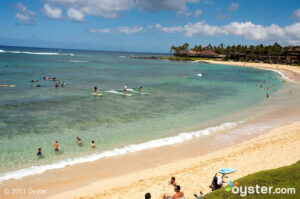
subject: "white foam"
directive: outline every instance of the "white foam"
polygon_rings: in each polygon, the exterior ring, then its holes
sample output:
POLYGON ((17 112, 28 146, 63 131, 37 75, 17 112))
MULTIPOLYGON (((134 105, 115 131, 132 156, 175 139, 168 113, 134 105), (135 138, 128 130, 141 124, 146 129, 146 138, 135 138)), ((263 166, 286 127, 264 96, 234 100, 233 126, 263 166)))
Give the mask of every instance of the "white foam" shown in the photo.
POLYGON ((125 56, 118 56, 121 58, 128 58, 125 56))
POLYGON ((202 74, 200 73, 198 74, 197 75, 197 76, 202 77, 202 74))
POLYGON ((31 167, 9 172, 1 174, 0 177, 0 183, 6 180, 13 179, 20 179, 27 176, 30 176, 44 173, 46 171, 56 169, 63 168, 67 166, 82 163, 91 162, 107 157, 111 157, 140 151, 152 148, 155 148, 175 144, 184 142, 195 138, 213 133, 219 131, 236 127, 239 124, 243 122, 241 121, 239 122, 227 122, 215 127, 210 127, 202 130, 189 132, 182 132, 175 136, 153 140, 138 144, 134 144, 123 147, 105 151, 100 153, 96 153, 76 158, 71 158, 53 163, 44 165, 36 166, 31 167))
POLYGON ((80 63, 84 63, 89 61, 83 60, 69 60, 69 62, 80 63))
POLYGON ((113 90, 107 90, 109 91, 104 91, 106 92, 120 95, 128 96, 132 96, 132 94, 128 94, 126 93, 120 92, 113 90))
POLYGON ((275 70, 271 70, 279 74, 282 79, 287 79, 288 80, 289 79, 288 76, 287 76, 283 73, 279 71, 275 70))
POLYGON ((5 53, 9 53, 20 54, 24 54, 39 55, 66 55, 75 56, 72 54, 62 54, 54 52, 36 52, 20 51, 8 51, 0 50, 0 52, 5 53))
POLYGON ((128 88, 127 91, 139 94, 146 95, 148 94, 146 93, 141 92, 141 93, 137 91, 133 90, 135 89, 128 88))

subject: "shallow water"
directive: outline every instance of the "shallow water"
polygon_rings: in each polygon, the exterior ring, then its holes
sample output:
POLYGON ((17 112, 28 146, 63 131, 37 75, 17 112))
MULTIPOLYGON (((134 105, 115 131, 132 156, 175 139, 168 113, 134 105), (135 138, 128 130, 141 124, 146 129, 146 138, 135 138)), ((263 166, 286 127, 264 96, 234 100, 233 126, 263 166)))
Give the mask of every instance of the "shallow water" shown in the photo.
MULTIPOLYGON (((118 151, 113 149, 129 146, 132 151, 138 150, 141 145, 132 145, 162 138, 172 137, 189 130, 191 126, 203 126, 199 131, 209 127, 226 125, 222 119, 227 115, 235 113, 248 108, 264 100, 267 92, 272 96, 273 92, 281 87, 281 79, 277 73, 270 71, 239 67, 158 60, 129 59, 129 55, 144 56, 146 54, 70 50, 0 47, 0 84, 15 84, 15 88, 0 87, 0 173, 11 171, 36 165, 44 165, 70 158, 83 157, 90 157, 83 160, 91 160, 91 154, 100 154, 104 151, 117 155, 118 151), (135 93, 130 97, 109 93, 105 91, 117 90, 121 92, 124 84, 128 84, 130 88, 137 90, 140 85, 144 86, 144 92, 149 95, 139 95, 135 93), (65 87, 55 89, 53 81, 41 80, 43 76, 56 77, 62 82, 67 82, 65 87), (52 145, 57 139, 61 145, 62 152, 58 154, 53 151, 52 145), (99 97, 90 94, 96 84, 103 96, 99 97), (36 155, 38 147, 43 147, 44 159, 38 159, 36 155), (41 84, 40 88, 31 86, 31 79, 39 80, 37 84, 41 84), (76 142, 77 135, 83 139, 83 146, 78 146, 76 142), (270 90, 266 90, 267 84, 262 83, 265 80, 271 81, 270 90), (92 149, 89 144, 91 140, 95 140, 96 148, 92 149)), ((241 118, 237 121, 226 121, 233 125, 246 118, 241 118)), ((187 137, 196 132, 189 132, 183 135, 187 137)), ((18 177, 19 173, 14 173, 13 177, 18 177)))

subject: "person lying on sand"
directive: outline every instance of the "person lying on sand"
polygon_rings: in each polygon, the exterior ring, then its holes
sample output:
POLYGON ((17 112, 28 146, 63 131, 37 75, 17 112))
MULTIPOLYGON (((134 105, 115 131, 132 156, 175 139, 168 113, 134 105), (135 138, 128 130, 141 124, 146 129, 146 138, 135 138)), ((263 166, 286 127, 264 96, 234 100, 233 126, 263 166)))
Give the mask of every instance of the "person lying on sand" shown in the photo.
POLYGON ((177 184, 176 185, 176 180, 174 176, 172 177, 171 178, 171 179, 169 183, 169 185, 173 185, 175 188, 177 184))
POLYGON ((58 152, 59 150, 60 152, 60 147, 58 143, 58 141, 55 141, 54 145, 53 143, 54 150, 58 152))
POLYGON ((175 194, 174 193, 173 197, 169 196, 166 194, 163 195, 163 199, 175 199, 182 198, 184 195, 184 193, 180 191, 181 189, 182 188, 178 185, 174 188, 175 194))

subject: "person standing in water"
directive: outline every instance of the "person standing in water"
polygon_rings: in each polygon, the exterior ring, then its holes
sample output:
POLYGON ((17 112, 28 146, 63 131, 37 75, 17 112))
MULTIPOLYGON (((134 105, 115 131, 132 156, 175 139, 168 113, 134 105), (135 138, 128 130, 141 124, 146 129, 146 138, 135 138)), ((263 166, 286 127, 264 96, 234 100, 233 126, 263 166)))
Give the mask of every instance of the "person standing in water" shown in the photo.
POLYGON ((82 145, 82 141, 81 138, 77 137, 77 141, 78 145, 82 145))
POLYGON ((94 140, 92 140, 91 143, 92 148, 95 148, 96 147, 95 144, 94 140))
POLYGON ((43 157, 42 152, 42 148, 38 148, 38 152, 37 155, 40 159, 41 158, 43 157))
POLYGON ((55 81, 55 86, 57 89, 59 85, 59 81, 55 81))
POLYGON ((139 88, 139 93, 141 93, 143 89, 143 88, 142 84, 139 88))
POLYGON ((124 90, 122 91, 127 92, 128 88, 128 85, 126 84, 125 83, 124 90))
POLYGON ((60 151, 60 147, 58 143, 58 141, 54 141, 56 142, 53 144, 54 149, 56 152, 60 151))
POLYGON ((94 93, 97 93, 98 91, 98 90, 97 86, 94 86, 94 93))

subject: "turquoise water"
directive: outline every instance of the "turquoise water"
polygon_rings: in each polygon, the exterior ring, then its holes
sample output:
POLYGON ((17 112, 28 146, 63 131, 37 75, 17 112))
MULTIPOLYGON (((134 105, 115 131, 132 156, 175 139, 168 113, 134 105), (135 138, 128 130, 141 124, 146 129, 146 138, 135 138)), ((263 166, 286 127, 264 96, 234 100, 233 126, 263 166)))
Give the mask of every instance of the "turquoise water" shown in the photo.
POLYGON ((192 126, 199 125, 206 126, 214 122, 217 126, 219 120, 225 116, 250 107, 264 100, 267 92, 263 80, 272 81, 273 85, 269 91, 270 95, 281 86, 279 75, 273 72, 255 69, 199 63, 179 62, 159 60, 130 59, 130 55, 141 56, 146 54, 70 50, 0 47, 0 84, 15 84, 15 88, 0 87, 0 173, 29 167, 33 165, 43 165, 70 158, 80 157, 134 144, 142 143, 151 140, 173 136, 188 129, 192 126), (125 83, 137 91, 140 85, 144 86, 144 92, 149 95, 141 95, 135 94, 131 97, 113 94, 104 91, 123 89, 125 83), (43 76, 56 77, 62 82, 67 82, 65 87, 55 89, 53 81, 41 80, 43 76), (52 145, 57 139, 60 144, 63 152, 58 154, 53 151, 52 145), (99 97, 90 94, 96 84, 103 96, 99 97), (36 155, 38 147, 43 147, 44 159, 38 159, 36 155), (41 87, 32 87, 30 80, 37 79, 41 87), (77 135, 83 139, 83 146, 78 146, 76 142, 77 135), (95 140, 96 148, 92 149, 90 145, 91 140, 95 140), (263 89, 258 87, 263 84, 263 89))

